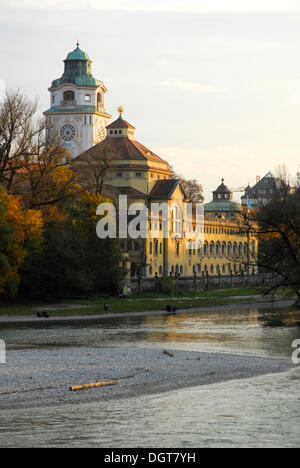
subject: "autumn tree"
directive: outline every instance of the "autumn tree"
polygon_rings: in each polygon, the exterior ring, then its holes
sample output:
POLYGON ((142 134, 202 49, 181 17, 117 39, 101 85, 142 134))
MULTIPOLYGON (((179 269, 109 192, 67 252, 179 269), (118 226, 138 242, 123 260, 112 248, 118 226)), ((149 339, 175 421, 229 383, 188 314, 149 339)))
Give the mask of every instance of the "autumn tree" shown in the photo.
POLYGON ((22 207, 20 199, 8 194, 4 188, 0 186, 0 282, 0 294, 12 297, 16 295, 20 281, 20 269, 27 256, 34 251, 38 251, 43 239, 43 226, 42 217, 40 211, 34 210, 27 210, 22 207))

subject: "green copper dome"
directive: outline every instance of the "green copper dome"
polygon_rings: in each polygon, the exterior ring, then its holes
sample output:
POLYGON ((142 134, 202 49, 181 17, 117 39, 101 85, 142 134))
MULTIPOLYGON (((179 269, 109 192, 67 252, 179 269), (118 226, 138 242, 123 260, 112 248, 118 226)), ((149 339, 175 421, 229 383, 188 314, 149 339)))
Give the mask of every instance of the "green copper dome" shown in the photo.
POLYGON ((66 61, 73 60, 84 60, 89 61, 91 62, 89 57, 88 54, 81 50, 78 45, 76 49, 68 54, 66 61))
POLYGON ((242 207, 238 204, 232 201, 228 200, 228 201, 223 200, 221 201, 213 201, 204 205, 204 211, 207 212, 240 212, 242 207))
POLYGON ((92 62, 87 54, 79 48, 79 44, 77 42, 77 48, 68 54, 67 58, 64 60, 65 66, 64 73, 61 78, 57 79, 52 82, 51 88, 56 88, 60 86, 65 83, 70 83, 74 84, 78 86, 87 87, 91 87, 96 88, 104 84, 95 78, 92 73, 91 64, 92 62))

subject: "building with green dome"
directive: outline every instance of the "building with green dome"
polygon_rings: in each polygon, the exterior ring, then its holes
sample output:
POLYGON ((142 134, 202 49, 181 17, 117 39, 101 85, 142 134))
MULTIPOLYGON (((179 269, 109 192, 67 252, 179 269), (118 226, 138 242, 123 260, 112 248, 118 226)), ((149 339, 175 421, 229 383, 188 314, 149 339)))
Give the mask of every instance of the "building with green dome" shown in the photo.
POLYGON ((222 183, 213 193, 213 201, 204 205, 205 216, 210 216, 216 218, 224 218, 231 219, 239 216, 242 210, 242 206, 239 204, 233 201, 233 194, 231 190, 224 184, 224 179, 222 179, 222 183))
POLYGON ((64 61, 64 73, 60 78, 53 80, 50 89, 50 108, 43 113, 46 116, 48 128, 53 128, 71 154, 73 158, 80 154, 104 139, 106 135, 105 127, 109 124, 111 116, 105 110, 105 97, 107 90, 103 82, 95 78, 92 73, 92 62, 86 52, 82 51, 77 43, 76 49, 69 53, 64 61))

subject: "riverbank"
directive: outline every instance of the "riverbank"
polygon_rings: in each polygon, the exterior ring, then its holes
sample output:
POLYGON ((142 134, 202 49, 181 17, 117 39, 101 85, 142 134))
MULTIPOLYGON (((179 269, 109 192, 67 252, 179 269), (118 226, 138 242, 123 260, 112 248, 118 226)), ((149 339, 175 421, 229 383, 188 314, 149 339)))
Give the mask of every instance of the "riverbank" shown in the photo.
POLYGON ((285 300, 294 300, 292 291, 279 290, 275 296, 270 296, 264 297, 265 287, 241 287, 215 290, 197 291, 190 292, 186 291, 175 291, 172 296, 164 295, 160 293, 148 294, 132 296, 128 298, 108 297, 100 297, 68 300, 67 299, 55 302, 23 302, 19 299, 14 303, 0 303, 0 318, 5 317, 24 316, 28 317, 32 316, 36 316, 38 312, 45 312, 53 317, 83 316, 93 316, 104 315, 106 311, 105 305, 109 305, 109 312, 114 314, 121 313, 152 311, 164 311, 167 305, 175 306, 179 309, 192 309, 205 307, 226 306, 230 306, 235 304, 258 303, 270 304, 285 300))
MULTIPOLYGON (((38 318, 36 314, 32 315, 0 315, 0 325, 12 325, 16 324, 26 326, 26 324, 40 324, 42 327, 48 323, 53 325, 57 324, 61 325, 81 321, 98 321, 103 319, 129 317, 134 317, 154 315, 167 315, 171 314, 164 309, 134 311, 114 312, 102 312, 98 314, 86 314, 79 306, 76 310, 76 314, 72 314, 73 309, 70 310, 70 314, 66 315, 58 309, 51 310, 51 306, 46 306, 49 314, 49 318, 38 318)), ((207 306, 202 306, 187 308, 181 308, 176 311, 176 315, 191 313, 203 313, 229 310, 233 311, 243 309, 247 310, 254 309, 263 309, 267 307, 274 310, 284 308, 292 307, 294 304, 294 300, 285 300, 253 302, 244 300, 245 302, 242 301, 232 302, 228 304, 207 306)))
POLYGON ((139 396, 145 394, 160 393, 171 390, 257 376, 266 374, 284 372, 292 367, 291 360, 274 359, 218 353, 206 353, 175 350, 153 349, 127 347, 125 348, 79 348, 24 350, 8 351, 7 364, 0 367, 0 410, 19 408, 31 408, 58 405, 72 404, 139 396), (118 380, 118 385, 74 392, 69 391, 70 386, 108 380, 118 380))

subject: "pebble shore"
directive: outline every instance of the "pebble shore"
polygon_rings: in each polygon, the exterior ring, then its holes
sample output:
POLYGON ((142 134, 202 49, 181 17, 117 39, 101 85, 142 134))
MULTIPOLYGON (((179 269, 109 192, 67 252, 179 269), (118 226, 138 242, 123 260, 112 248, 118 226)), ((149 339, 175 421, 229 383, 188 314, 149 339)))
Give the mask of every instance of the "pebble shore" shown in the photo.
POLYGON ((287 371, 293 366, 290 360, 272 359, 250 356, 244 356, 216 353, 206 353, 157 349, 127 348, 64 348, 66 349, 16 350, 7 352, 7 364, 0 364, 0 409, 29 408, 75 403, 80 403, 128 397, 136 397, 140 395, 158 393, 191 386, 204 385, 219 382, 287 371), (109 380, 119 380, 117 385, 73 392, 69 391, 70 386, 106 381, 109 380))

